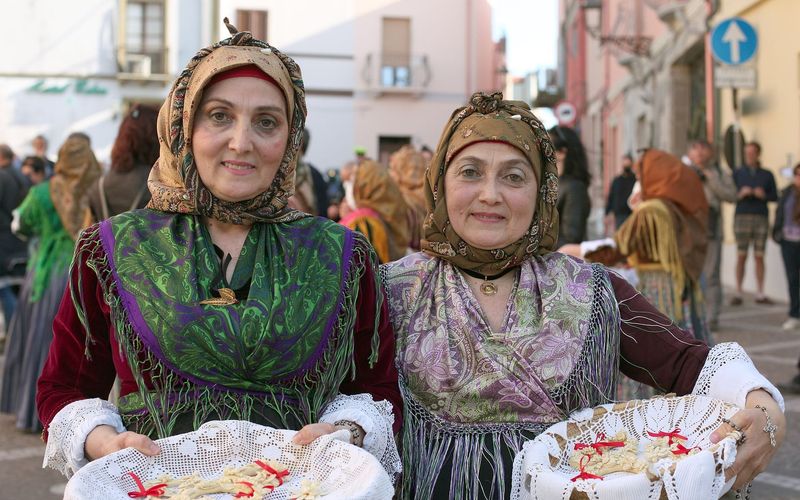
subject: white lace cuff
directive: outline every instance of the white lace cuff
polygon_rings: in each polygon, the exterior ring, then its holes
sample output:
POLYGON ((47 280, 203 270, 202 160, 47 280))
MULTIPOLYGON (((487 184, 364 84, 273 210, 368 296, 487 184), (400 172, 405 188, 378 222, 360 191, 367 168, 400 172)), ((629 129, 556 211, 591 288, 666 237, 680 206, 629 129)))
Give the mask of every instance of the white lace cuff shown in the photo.
POLYGON ((587 253, 590 253, 604 247, 616 248, 616 242, 611 238, 605 238, 603 239, 584 241, 580 243, 580 257, 584 258, 587 253))
POLYGON ((96 427, 100 425, 109 425, 113 427, 120 433, 125 431, 120 415, 116 407, 107 401, 96 398, 76 401, 67 405, 56 414, 48 428, 48 439, 44 456, 43 467, 50 467, 69 477, 88 462, 84 454, 85 441, 89 433, 96 427))
POLYGON ((392 479, 394 481, 402 470, 401 463, 394 437, 392 427, 394 420, 391 402, 384 400, 375 402, 370 394, 364 393, 355 395, 339 395, 330 403, 321 416, 320 421, 332 424, 340 420, 350 420, 361 426, 366 433, 362 447, 376 457, 392 479))
POLYGON ((785 411, 784 399, 778 389, 757 370, 752 361, 740 345, 732 342, 718 344, 711 349, 691 394, 710 396, 736 405, 744 409, 747 394, 753 390, 762 389, 768 392, 775 400, 783 411, 785 411))

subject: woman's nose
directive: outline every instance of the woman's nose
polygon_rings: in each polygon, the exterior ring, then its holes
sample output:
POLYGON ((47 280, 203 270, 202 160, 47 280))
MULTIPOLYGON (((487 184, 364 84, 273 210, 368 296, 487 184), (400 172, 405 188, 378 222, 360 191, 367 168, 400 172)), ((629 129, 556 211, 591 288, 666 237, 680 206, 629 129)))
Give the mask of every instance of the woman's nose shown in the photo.
POLYGON ((231 130, 231 137, 229 141, 229 148, 239 153, 249 152, 252 148, 252 136, 251 138, 252 131, 250 125, 239 120, 231 130))
POLYGON ((486 178, 482 184, 479 194, 479 200, 483 202, 491 204, 496 203, 499 199, 499 192, 497 182, 495 179, 486 178))

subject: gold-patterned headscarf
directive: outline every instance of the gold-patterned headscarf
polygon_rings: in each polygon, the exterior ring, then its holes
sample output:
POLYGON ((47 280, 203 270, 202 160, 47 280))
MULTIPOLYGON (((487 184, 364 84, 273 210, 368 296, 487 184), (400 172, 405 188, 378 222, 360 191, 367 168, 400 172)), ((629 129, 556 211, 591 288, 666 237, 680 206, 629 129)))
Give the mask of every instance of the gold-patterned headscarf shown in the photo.
POLYGON ((265 42, 253 38, 249 32, 238 32, 225 18, 225 22, 232 36, 200 51, 195 55, 175 82, 159 113, 158 128, 160 155, 151 172, 148 182, 152 197, 148 207, 161 211, 203 215, 225 222, 240 224, 258 222, 285 222, 298 219, 307 215, 287 207, 288 198, 293 194, 295 173, 306 115, 303 81, 299 67, 293 60, 265 42), (290 127, 286 149, 277 173, 268 189, 253 199, 237 202, 231 202, 218 199, 202 183, 195 164, 191 143, 195 113, 201 102, 204 89, 215 75, 243 66, 254 65, 275 81, 285 96, 290 127))
POLYGON ((386 226, 389 239, 389 256, 392 261, 403 257, 410 243, 411 235, 411 230, 407 216, 408 207, 399 188, 390 176, 386 168, 372 160, 366 160, 356 167, 354 181, 353 193, 357 208, 369 208, 377 212, 386 226))
POLYGON ((558 216, 556 208, 558 181, 554 149, 546 129, 523 101, 503 101, 500 91, 489 95, 480 92, 472 95, 468 105, 456 110, 445 127, 428 170, 425 189, 428 214, 425 221, 422 248, 430 254, 448 260, 458 267, 489 276, 497 275, 535 255, 544 254, 554 250, 558 234, 558 216), (466 147, 479 142, 503 142, 520 150, 532 165, 539 188, 535 211, 529 228, 520 239, 503 248, 488 250, 478 249, 466 243, 454 230, 449 220, 444 189, 445 173, 453 156, 466 147))
POLYGON ((405 145, 391 155, 389 163, 389 171, 392 178, 401 190, 406 201, 412 208, 424 210, 425 204, 424 186, 427 163, 424 156, 410 145, 405 145))
POLYGON ((57 162, 54 167, 54 175, 49 184, 49 188, 53 204, 65 229, 70 236, 76 240, 81 230, 94 222, 90 211, 87 193, 90 187, 96 183, 102 172, 101 168, 93 153, 89 141, 84 137, 77 134, 67 139, 59 150, 57 162))

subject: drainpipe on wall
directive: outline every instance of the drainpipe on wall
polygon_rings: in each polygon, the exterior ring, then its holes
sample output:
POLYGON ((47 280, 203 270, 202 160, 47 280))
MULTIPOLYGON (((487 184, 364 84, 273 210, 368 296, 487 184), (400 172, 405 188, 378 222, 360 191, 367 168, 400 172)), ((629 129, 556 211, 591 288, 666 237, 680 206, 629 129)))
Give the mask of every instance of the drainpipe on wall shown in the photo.
POLYGON ((714 0, 706 0, 706 31, 704 39, 705 87, 706 106, 705 110, 706 120, 706 138, 709 142, 716 143, 714 118, 715 116, 715 91, 713 74, 714 68, 711 44, 711 34, 710 23, 718 8, 714 0))
POLYGON ((466 76, 465 80, 466 84, 465 93, 465 101, 470 99, 472 88, 472 39, 471 34, 473 33, 472 28, 472 0, 467 0, 466 5, 466 24, 465 28, 466 64, 466 76))

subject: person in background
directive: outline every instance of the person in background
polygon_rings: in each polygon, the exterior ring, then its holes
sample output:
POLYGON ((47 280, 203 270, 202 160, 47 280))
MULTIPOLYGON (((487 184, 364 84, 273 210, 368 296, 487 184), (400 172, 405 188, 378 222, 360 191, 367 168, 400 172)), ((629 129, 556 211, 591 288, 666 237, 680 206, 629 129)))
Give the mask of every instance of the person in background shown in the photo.
POLYGON ((631 209, 627 202, 636 181, 636 177, 632 169, 633 165, 633 157, 629 154, 622 156, 622 172, 613 179, 609 191, 605 210, 607 230, 612 233, 622 225, 631 213, 631 209))
POLYGON ((584 148, 577 133, 573 129, 562 126, 554 126, 549 132, 555 148, 559 179, 559 187, 557 208, 559 215, 559 232, 557 248, 567 244, 579 243, 586 239, 586 228, 591 206, 588 190, 591 178, 588 168, 588 163, 584 148))
POLYGON ((430 162, 433 156, 433 152, 427 145, 423 145, 421 148, 420 152, 425 160, 426 164, 426 168, 430 162))
POLYGON ((225 19, 231 37, 197 51, 171 87, 157 119, 160 154, 147 182, 152 195, 148 208, 122 213, 85 229, 76 246, 69 283, 53 328, 53 344, 38 385, 37 404, 47 442, 44 464, 69 476, 90 461, 131 446, 148 456, 161 453, 154 440, 192 431, 209 420, 232 419, 297 431, 292 441, 301 446, 339 429, 349 431, 350 442, 374 454, 392 476, 400 472, 393 433, 399 429, 402 406, 393 359, 394 340, 379 286, 375 255, 364 237, 330 221, 288 208, 306 113, 302 71, 291 58, 247 32, 240 32, 225 19), (106 400, 116 376, 121 381, 118 406, 106 400))
POLYGON ((31 185, 30 180, 14 165, 17 158, 13 150, 6 144, 0 144, 0 170, 4 171, 10 174, 13 182, 10 189, 15 190, 18 194, 20 202, 26 196, 27 192, 31 185))
POLYGON ((755 262, 757 293, 755 302, 759 304, 770 304, 774 302, 764 294, 765 265, 764 254, 769 227, 768 202, 778 201, 776 182, 772 173, 762 167, 760 161, 761 147, 758 142, 748 142, 744 148, 744 165, 736 169, 733 176, 738 192, 734 220, 734 230, 737 247, 736 278, 736 294, 729 300, 732 306, 742 305, 742 288, 749 247, 752 245, 755 262))
POLYGON ((411 145, 404 145, 390 157, 390 164, 389 173, 401 191, 408 208, 408 223, 411 231, 410 246, 412 250, 419 251, 423 223, 426 212, 423 187, 425 172, 428 163, 422 154, 418 152, 411 145))
POLYGON ((304 160, 310 141, 310 132, 304 128, 300 152, 302 152, 297 164, 295 194, 288 200, 291 207, 309 214, 318 216, 327 217, 329 204, 327 190, 327 184, 319 171, 311 164, 304 160))
MULTIPOLYGON (((422 251, 382 267, 391 320, 397 340, 397 366, 406 409, 403 428, 403 472, 400 499, 509 499, 515 457, 526 442, 576 410, 614 400, 619 371, 668 392, 701 394, 725 400, 743 408, 730 418, 735 425, 744 427, 748 442, 737 450, 736 461, 725 474, 737 476, 734 487, 741 487, 766 465, 776 452, 764 427, 768 417, 754 405, 765 406, 780 430, 773 432, 777 447, 786 430, 782 395, 755 368, 741 347, 731 342, 710 348, 667 319, 615 272, 554 251, 558 230, 557 200, 558 182, 555 153, 546 130, 523 101, 504 101, 501 93, 474 93, 467 104, 451 113, 425 179, 427 214, 422 251)), ((654 191, 670 187, 669 179, 655 174, 654 191)), ((713 443, 732 429, 724 423, 710 436, 713 443)), ((654 170, 659 170, 658 153, 644 161, 654 160, 654 170)), ((693 172, 686 172, 697 185, 697 192, 703 192, 693 172)))
POLYGON ((127 211, 145 207, 150 199, 150 193, 147 187, 147 178, 154 163, 158 157, 159 147, 156 129, 158 110, 150 106, 135 104, 121 123, 111 153, 111 168, 92 187, 89 192, 89 203, 94 219, 99 221, 127 211))
POLYGON ((53 176, 48 180, 33 187, 18 209, 18 234, 30 239, 37 238, 36 251, 31 257, 20 297, 19 306, 10 325, 6 362, 3 368, 2 387, 0 394, 0 412, 16 414, 16 428, 36 433, 42 429, 36 406, 36 384, 45 362, 53 336, 53 325, 67 281, 68 270, 78 234, 93 221, 88 205, 87 192, 100 175, 101 169, 87 141, 80 137, 73 137, 65 142, 60 149, 53 176))
POLYGON ((24 264, 27 259, 27 245, 14 234, 11 229, 14 210, 24 198, 31 182, 19 171, 13 167, 14 152, 7 144, 0 144, 0 303, 3 312, 5 328, 8 329, 17 305, 17 296, 16 289, 21 282, 20 269, 24 269, 24 264))
POLYGON ((39 158, 44 162, 45 168, 45 173, 48 178, 53 174, 54 162, 47 157, 48 141, 42 134, 36 136, 32 139, 31 144, 33 151, 33 155, 39 158))
POLYGON ((787 320, 782 324, 783 330, 794 330, 800 328, 800 163, 794 166, 792 184, 783 189, 779 198, 772 235, 774 241, 780 245, 787 281, 790 303, 787 320))
MULTIPOLYGON (((714 151, 712 146, 708 141, 702 139, 691 142, 687 154, 691 168, 695 171, 703 184, 704 193, 709 206, 708 223, 708 245, 701 280, 704 292, 708 327, 710 331, 717 331, 719 323, 719 316, 722 305, 722 286, 720 276, 723 232, 722 227, 722 214, 721 210, 723 202, 737 202, 736 187, 732 177, 728 172, 721 170, 719 166, 714 160, 714 151)), ((709 335, 709 344, 713 344, 709 335)))
POLYGON ((46 165, 45 161, 41 158, 37 156, 29 156, 24 158, 20 169, 20 172, 28 178, 32 186, 39 184, 47 178, 46 165))
POLYGON ((352 180, 345 181, 345 197, 339 223, 364 235, 374 248, 381 264, 399 259, 407 253, 411 240, 411 230, 408 219, 408 207, 399 188, 392 179, 387 169, 375 161, 367 160, 354 167, 350 175, 352 180))
MULTIPOLYGON (((785 330, 790 330, 794 331, 800 328, 800 162, 794 166, 792 184, 782 191, 778 202, 772 236, 775 241, 780 245, 787 281, 790 300, 790 305, 787 319, 781 327, 785 330)), ((800 358, 798 358, 797 367, 798 371, 788 383, 778 384, 779 390, 793 394, 800 394, 800 358)))

